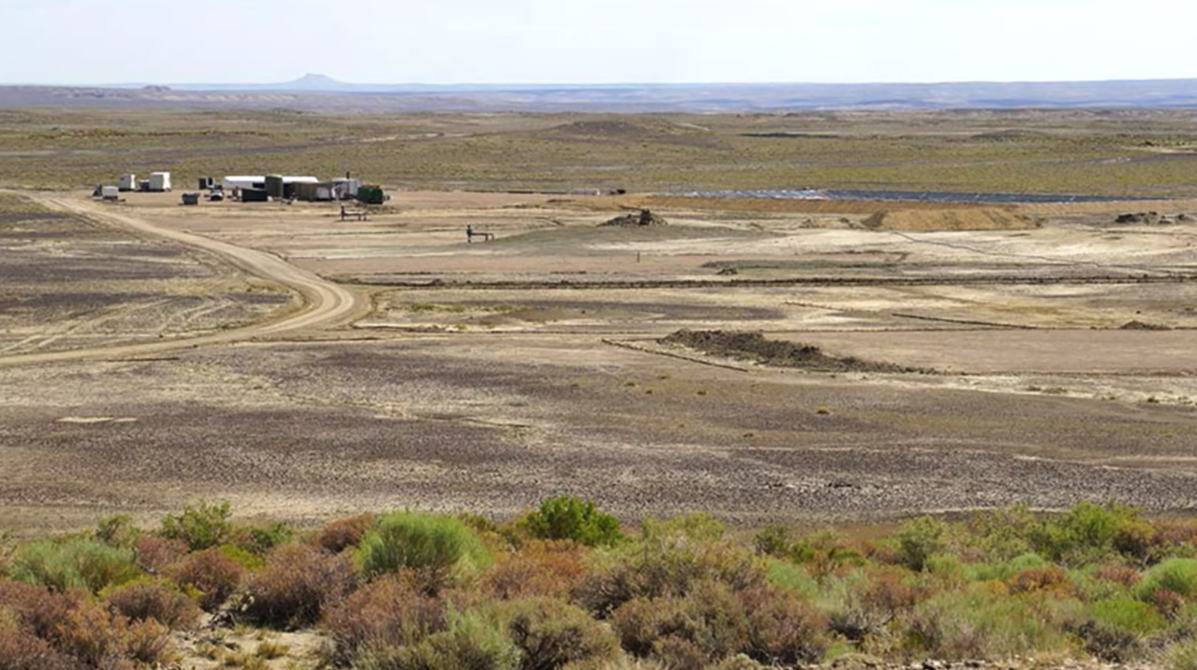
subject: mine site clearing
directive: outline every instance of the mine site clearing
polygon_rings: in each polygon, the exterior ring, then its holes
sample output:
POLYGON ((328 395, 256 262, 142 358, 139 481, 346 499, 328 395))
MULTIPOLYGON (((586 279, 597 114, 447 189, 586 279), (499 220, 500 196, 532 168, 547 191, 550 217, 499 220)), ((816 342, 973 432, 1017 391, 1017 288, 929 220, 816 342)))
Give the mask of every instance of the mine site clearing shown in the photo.
POLYGON ((368 509, 406 506, 509 514, 560 491, 589 496, 626 518, 702 509, 745 524, 777 519, 858 519, 1023 502, 1053 509, 1085 499, 1114 498, 1166 513, 1190 508, 1195 447, 1194 267, 1197 202, 1181 201, 980 207, 740 200, 397 191, 365 221, 341 220, 339 204, 205 202, 181 207, 178 193, 128 193, 124 203, 93 202, 86 194, 23 194, 42 207, 0 215, 6 298, 0 338, 0 505, 19 528, 74 527, 116 510, 152 517, 198 497, 228 499, 244 512, 305 521, 368 509), (764 342, 721 338, 670 340, 673 332, 763 332, 764 342), (651 208, 655 225, 600 225, 651 208), (466 229, 492 233, 492 240, 468 239, 466 229))

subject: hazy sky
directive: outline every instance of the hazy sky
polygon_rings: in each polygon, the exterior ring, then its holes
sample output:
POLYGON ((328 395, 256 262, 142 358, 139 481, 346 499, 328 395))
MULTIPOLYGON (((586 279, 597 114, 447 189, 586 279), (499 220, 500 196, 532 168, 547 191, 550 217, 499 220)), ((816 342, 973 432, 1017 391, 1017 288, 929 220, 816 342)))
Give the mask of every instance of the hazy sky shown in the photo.
POLYGON ((102 0, 0 0, 0 83, 93 83, 282 82, 310 72, 358 83, 633 82, 887 82, 1054 80, 1197 77, 1192 31, 1197 24, 1197 4, 1188 0, 507 0, 102 0))

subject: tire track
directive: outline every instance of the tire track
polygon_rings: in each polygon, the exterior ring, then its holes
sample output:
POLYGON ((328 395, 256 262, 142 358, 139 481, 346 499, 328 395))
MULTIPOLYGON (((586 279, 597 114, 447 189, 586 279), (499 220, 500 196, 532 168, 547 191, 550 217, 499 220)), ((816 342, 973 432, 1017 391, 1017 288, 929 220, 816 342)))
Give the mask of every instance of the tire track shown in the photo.
POLYGON ((143 235, 167 240, 214 254, 246 273, 283 285, 299 294, 303 304, 299 309, 281 317, 218 333, 146 343, 116 345, 61 351, 0 356, 0 367, 95 359, 152 355, 175 350, 295 334, 302 331, 323 329, 346 325, 364 316, 369 311, 369 301, 360 293, 326 280, 313 273, 299 268, 272 254, 185 232, 166 228, 95 203, 56 195, 13 192, 52 210, 73 214, 100 223, 118 227, 143 235))

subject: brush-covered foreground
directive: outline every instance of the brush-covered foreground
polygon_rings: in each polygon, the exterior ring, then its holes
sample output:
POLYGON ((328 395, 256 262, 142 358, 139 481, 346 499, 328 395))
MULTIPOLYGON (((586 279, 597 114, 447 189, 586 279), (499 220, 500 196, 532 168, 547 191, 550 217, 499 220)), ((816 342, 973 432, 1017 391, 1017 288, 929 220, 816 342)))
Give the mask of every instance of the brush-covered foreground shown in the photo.
POLYGON ((811 666, 861 667, 926 659, 1010 661, 1042 666, 1074 660, 1156 664, 1187 670, 1197 666, 1197 523, 1150 521, 1131 508, 1085 504, 1058 515, 1036 515, 1023 508, 977 513, 960 522, 918 517, 882 539, 854 540, 830 530, 807 535, 778 525, 752 535, 733 533, 705 514, 645 523, 634 534, 586 501, 559 496, 519 519, 501 525, 479 517, 400 512, 343 519, 311 533, 280 524, 242 525, 231 522, 229 506, 201 504, 144 531, 120 516, 89 532, 4 548, 0 558, 0 668, 29 670, 158 667, 354 667, 375 670, 434 669, 750 668, 811 666), (300 659, 270 636, 304 629, 320 643, 300 659), (226 642, 228 634, 251 631, 258 642, 251 653, 226 642))

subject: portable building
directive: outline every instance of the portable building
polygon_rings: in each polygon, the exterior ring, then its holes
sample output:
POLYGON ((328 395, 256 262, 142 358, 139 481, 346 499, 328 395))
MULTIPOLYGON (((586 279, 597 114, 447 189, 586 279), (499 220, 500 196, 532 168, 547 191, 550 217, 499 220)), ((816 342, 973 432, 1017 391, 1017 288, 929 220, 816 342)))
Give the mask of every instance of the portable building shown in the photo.
POLYGON ((120 177, 118 187, 119 191, 125 192, 137 190, 138 186, 136 175, 132 174, 125 174, 120 177))
POLYGON ((150 174, 150 190, 156 192, 165 192, 171 190, 171 174, 168 172, 155 172, 150 174))
POLYGON ((335 179, 331 182, 332 186, 334 199, 341 200, 353 199, 363 184, 362 180, 354 178, 343 178, 335 179))
POLYGON ((333 185, 330 183, 300 183, 294 185, 295 191, 295 198, 302 201, 329 201, 334 199, 333 190, 333 185))
POLYGON ((198 188, 202 191, 207 191, 212 189, 215 185, 215 181, 212 177, 208 176, 204 176, 199 178, 198 183, 198 188))
POLYGON ((222 184, 225 189, 239 188, 243 189, 270 190, 267 183, 268 179, 277 186, 276 179, 281 179, 283 186, 281 194, 274 197, 287 197, 287 187, 291 185, 293 194, 294 185, 306 183, 319 183, 320 180, 315 177, 305 176, 285 176, 273 175, 269 177, 265 176, 251 176, 227 176, 222 179, 222 184))
POLYGON ((103 186, 101 191, 103 200, 118 200, 120 191, 118 186, 103 186))
POLYGON ((241 202, 246 203, 252 203, 269 202, 270 198, 266 190, 262 189, 243 189, 239 192, 241 193, 241 202))

